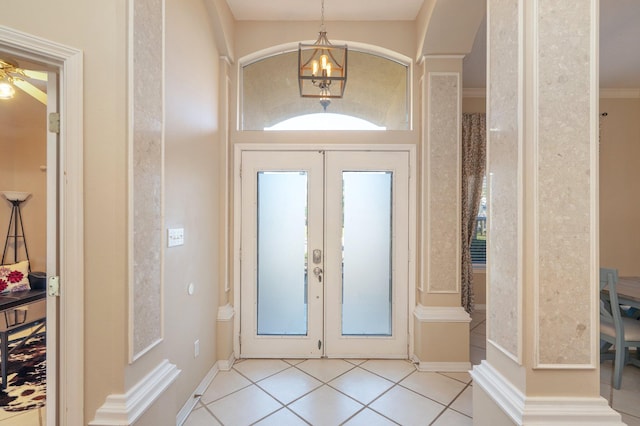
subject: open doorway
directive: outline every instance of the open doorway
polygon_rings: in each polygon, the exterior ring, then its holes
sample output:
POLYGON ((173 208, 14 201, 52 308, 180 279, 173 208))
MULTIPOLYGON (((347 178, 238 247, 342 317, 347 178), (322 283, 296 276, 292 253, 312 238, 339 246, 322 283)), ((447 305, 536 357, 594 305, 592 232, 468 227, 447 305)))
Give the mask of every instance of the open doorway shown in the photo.
MULTIPOLYGON (((54 93, 58 95, 56 102, 47 102, 47 107, 59 106, 59 133, 47 132, 47 197, 47 279, 46 324, 47 342, 47 397, 46 424, 84 424, 84 322, 83 179, 83 88, 82 54, 80 50, 9 28, 0 25, 0 52, 47 67, 50 75, 59 75, 58 83, 52 90, 47 89, 49 99, 54 93), (63 289, 59 297, 50 289, 57 281, 63 289)), ((47 121, 51 118, 47 110, 47 121)))
POLYGON ((47 275, 57 276, 58 261, 57 254, 57 163, 57 133, 48 134, 48 112, 57 111, 57 67, 34 61, 0 50, 0 130, 4 136, 0 141, 0 183, 0 223, 6 232, 2 234, 3 250, 0 271, 0 421, 7 418, 27 424, 45 424, 47 400, 55 395, 47 390, 47 379, 56 375, 47 373, 47 365, 55 365, 55 356, 47 356, 55 351, 55 327, 47 326, 47 302, 47 275))

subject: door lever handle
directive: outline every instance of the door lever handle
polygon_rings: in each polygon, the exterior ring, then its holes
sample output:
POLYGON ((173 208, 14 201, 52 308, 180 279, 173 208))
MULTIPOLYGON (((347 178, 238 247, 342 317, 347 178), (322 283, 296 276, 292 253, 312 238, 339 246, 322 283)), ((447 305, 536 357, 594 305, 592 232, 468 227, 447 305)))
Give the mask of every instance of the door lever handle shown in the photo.
POLYGON ((322 275, 323 271, 322 268, 318 267, 315 267, 313 270, 314 275, 318 278, 319 282, 322 282, 322 275))

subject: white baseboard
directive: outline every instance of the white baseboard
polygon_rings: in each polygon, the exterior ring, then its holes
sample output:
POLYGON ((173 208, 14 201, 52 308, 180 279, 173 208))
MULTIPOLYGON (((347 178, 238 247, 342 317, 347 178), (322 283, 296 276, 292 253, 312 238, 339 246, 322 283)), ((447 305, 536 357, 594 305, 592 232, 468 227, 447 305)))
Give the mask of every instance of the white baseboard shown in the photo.
POLYGON ((451 323, 462 322, 471 323, 471 316, 461 307, 435 306, 427 306, 419 304, 414 309, 414 315, 417 320, 421 322, 451 323))
POLYGON ((417 370, 423 372, 469 372, 471 369, 471 362, 421 362, 417 361, 416 366, 417 370))
POLYGON ((178 413, 176 417, 176 426, 182 426, 197 403, 200 397, 207 389, 219 371, 217 362, 210 370, 193 392, 178 413))
POLYGON ((165 359, 153 370, 124 394, 114 394, 107 396, 105 403, 97 410, 94 419, 88 424, 91 426, 115 426, 132 425, 176 379, 181 371, 176 366, 165 359))
POLYGON ((527 397, 485 360, 479 365, 475 366, 471 372, 474 385, 479 387, 495 402, 498 407, 518 425, 596 425, 600 426, 611 425, 622 425, 621 415, 608 406, 606 399, 599 397, 527 397))
POLYGON ((229 371, 232 367, 236 359, 235 358, 234 354, 233 352, 228 360, 220 360, 217 362, 217 366, 220 371, 229 371))

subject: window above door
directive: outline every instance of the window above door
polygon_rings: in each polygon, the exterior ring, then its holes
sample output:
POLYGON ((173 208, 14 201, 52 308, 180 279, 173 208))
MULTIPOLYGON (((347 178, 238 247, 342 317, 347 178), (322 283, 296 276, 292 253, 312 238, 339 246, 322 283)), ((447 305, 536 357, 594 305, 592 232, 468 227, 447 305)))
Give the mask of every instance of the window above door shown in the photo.
MULTIPOLYGON (((340 127, 339 130, 363 130, 357 122, 363 120, 376 130, 410 130, 409 65, 387 57, 355 50, 349 50, 348 77, 344 97, 340 99, 333 99, 326 112, 353 118, 351 127, 340 127)), ((297 52, 292 51, 266 57, 241 66, 241 105, 240 130, 251 131, 260 131, 269 129, 287 120, 307 115, 323 113, 323 108, 316 98, 300 98, 297 77, 297 52)), ((311 130, 336 130, 336 127, 318 125, 302 129, 311 130)))

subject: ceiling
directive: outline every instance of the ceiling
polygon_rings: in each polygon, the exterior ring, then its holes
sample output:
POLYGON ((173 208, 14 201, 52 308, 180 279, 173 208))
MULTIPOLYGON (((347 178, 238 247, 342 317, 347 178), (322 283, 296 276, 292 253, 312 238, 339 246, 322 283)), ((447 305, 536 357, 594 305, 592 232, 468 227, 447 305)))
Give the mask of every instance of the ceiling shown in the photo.
MULTIPOLYGON (((372 21, 395 20, 415 20, 424 0, 402 0, 398 1, 382 0, 325 0, 325 21, 372 21)), ((313 1, 289 0, 270 0, 266 1, 244 0, 226 0, 236 20, 253 20, 262 21, 266 20, 319 21, 321 14, 321 2, 317 0, 313 1)))
MULTIPOLYGON (((640 88, 640 55, 638 47, 640 43, 640 0, 600 0, 600 88, 640 88)), ((325 20, 330 21, 362 21, 415 20, 424 0, 404 0, 400 1, 378 0, 325 0, 325 20)), ((318 21, 320 17, 320 2, 306 2, 306 7, 300 7, 301 0, 273 0, 258 2, 254 0, 226 0, 236 20, 301 20, 318 21)), ((464 88, 486 88, 486 22, 484 22, 477 33, 472 52, 466 57, 464 63, 464 88)))

